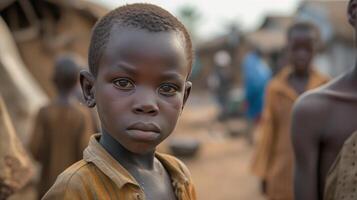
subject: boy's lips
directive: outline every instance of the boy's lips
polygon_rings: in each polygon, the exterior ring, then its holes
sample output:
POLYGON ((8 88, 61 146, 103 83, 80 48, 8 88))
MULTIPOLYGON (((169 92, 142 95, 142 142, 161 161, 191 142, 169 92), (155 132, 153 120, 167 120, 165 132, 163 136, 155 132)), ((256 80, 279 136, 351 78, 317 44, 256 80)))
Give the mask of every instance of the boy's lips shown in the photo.
POLYGON ((139 122, 135 123, 131 125, 126 129, 131 130, 137 130, 147 132, 154 132, 159 133, 161 132, 160 128, 157 125, 153 123, 148 123, 139 122))
POLYGON ((147 123, 139 122, 133 124, 127 128, 128 132, 129 135, 133 138, 139 140, 149 141, 156 140, 160 135, 161 130, 160 129, 157 125, 152 123, 147 123))

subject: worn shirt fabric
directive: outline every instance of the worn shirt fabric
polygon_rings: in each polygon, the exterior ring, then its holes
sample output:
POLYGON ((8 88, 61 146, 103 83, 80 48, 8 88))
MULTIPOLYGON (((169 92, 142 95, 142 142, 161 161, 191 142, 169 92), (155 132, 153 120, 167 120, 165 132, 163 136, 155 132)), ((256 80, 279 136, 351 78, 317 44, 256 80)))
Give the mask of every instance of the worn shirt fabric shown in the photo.
POLYGON ((23 186, 29 181, 32 176, 34 171, 34 167, 31 162, 21 142, 17 136, 14 128, 4 103, 0 95, 0 199, 2 199, 23 186))
MULTIPOLYGON (((257 142, 256 150, 252 168, 254 174, 267 181, 267 195, 268 199, 277 200, 289 200, 293 199, 293 151, 292 147, 290 125, 291 127, 291 113, 294 102, 299 96, 295 90, 289 85, 288 80, 292 72, 292 68, 286 67, 274 78, 272 80, 267 87, 266 96, 262 119, 259 129, 260 136, 257 142)), ((327 78, 312 69, 309 79, 306 90, 315 88, 327 82, 327 78)))
MULTIPOLYGON (((43 200, 79 200, 77 199, 85 200, 103 199, 118 200, 144 200, 145 196, 143 191, 137 182, 130 173, 115 160, 99 143, 100 134, 91 137, 88 147, 85 149, 82 160, 73 165, 65 171, 57 178, 56 182, 46 194, 43 198, 43 200)), ((178 200, 196 200, 195 190, 193 184, 189 171, 183 163, 174 157, 164 154, 156 153, 156 158, 160 161, 167 171, 171 179, 175 194, 178 200)))
POLYGON ((331 167, 329 172, 327 176, 324 197, 325 200, 353 200, 357 199, 357 131, 355 131, 344 144, 341 150, 334 163, 331 167))
POLYGON ((74 163, 82 159, 82 153, 88 143, 90 135, 94 132, 92 127, 91 116, 90 112, 84 107, 74 102, 70 104, 61 104, 54 102, 40 109, 36 120, 32 138, 30 145, 30 149, 34 157, 42 166, 41 176, 38 188, 39 196, 43 196, 55 181, 58 175, 74 163))

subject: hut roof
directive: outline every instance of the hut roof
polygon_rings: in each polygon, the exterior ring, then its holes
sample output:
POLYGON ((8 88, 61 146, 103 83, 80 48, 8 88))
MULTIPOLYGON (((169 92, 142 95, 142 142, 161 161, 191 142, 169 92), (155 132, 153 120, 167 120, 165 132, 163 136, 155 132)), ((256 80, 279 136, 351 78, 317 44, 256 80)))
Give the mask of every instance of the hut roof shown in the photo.
POLYGON ((109 11, 105 6, 99 3, 93 2, 86 0, 46 0, 46 1, 62 6, 68 6, 82 11, 89 12, 89 14, 93 15, 93 17, 98 18, 99 18, 104 15, 109 11))
POLYGON ((286 42, 285 31, 278 30, 262 29, 254 32, 252 32, 246 35, 246 37, 247 41, 257 47, 264 52, 268 52, 277 51, 281 49, 285 46, 286 42))

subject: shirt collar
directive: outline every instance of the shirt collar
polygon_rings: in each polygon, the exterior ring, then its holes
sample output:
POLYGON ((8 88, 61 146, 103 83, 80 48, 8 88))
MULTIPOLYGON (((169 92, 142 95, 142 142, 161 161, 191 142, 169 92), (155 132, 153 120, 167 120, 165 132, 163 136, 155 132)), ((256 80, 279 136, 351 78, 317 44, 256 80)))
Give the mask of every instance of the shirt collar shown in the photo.
MULTIPOLYGON (((90 162, 94 164, 120 188, 127 184, 131 184, 135 185, 139 187, 139 185, 133 176, 103 148, 99 143, 100 134, 96 134, 91 137, 88 146, 85 150, 83 154, 83 158, 86 162, 90 162)), ((159 160, 168 172, 173 183, 181 183, 186 185, 188 182, 188 178, 183 172, 183 170, 178 163, 175 158, 164 154, 155 153, 155 157, 159 160)))
POLYGON ((133 184, 139 186, 139 185, 136 181, 125 168, 120 165, 99 143, 100 134, 96 134, 96 135, 91 136, 88 147, 84 150, 83 157, 83 158, 86 162, 90 162, 94 164, 120 188, 129 183, 129 184, 133 184))
MULTIPOLYGON (((279 92, 287 96, 293 100, 296 100, 299 96, 299 94, 292 88, 288 82, 289 77, 293 72, 293 70, 291 66, 286 66, 277 76, 277 81, 281 84, 277 84, 279 85, 279 92)), ((305 91, 315 88, 321 85, 327 81, 327 79, 311 67, 309 77, 308 83, 307 83, 305 91)))
POLYGON ((177 161, 177 159, 171 156, 170 156, 156 152, 155 156, 162 164, 168 172, 172 181, 177 183, 188 184, 189 180, 189 176, 188 178, 186 174, 184 174, 184 169, 182 169, 182 166, 178 163, 181 161, 177 161))

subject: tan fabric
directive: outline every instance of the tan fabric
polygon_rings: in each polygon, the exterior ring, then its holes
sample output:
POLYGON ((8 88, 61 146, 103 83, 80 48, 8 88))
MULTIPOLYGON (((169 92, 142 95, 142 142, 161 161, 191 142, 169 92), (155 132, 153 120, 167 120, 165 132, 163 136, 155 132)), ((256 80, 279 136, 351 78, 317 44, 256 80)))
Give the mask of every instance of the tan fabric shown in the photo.
POLYGON ((39 161, 42 166, 41 177, 38 189, 39 195, 43 196, 45 193, 55 181, 57 176, 68 167, 82 158, 82 152, 88 143, 90 135, 93 131, 93 125, 90 121, 90 112, 80 105, 75 103, 66 105, 53 103, 39 110, 30 146, 31 151, 35 159, 39 161))
POLYGON ((357 132, 353 133, 349 139, 345 142, 340 152, 330 170, 327 177, 326 182, 324 198, 326 200, 353 200, 357 199, 357 132))
MULTIPOLYGON (((94 199, 129 200, 145 199, 144 193, 134 178, 98 143, 99 135, 96 135, 91 138, 89 145, 84 152, 83 160, 80 161, 73 165, 60 175, 56 181, 56 182, 43 198, 43 200, 59 200, 94 199)), ((196 196, 192 181, 188 170, 184 164, 175 158, 168 155, 157 153, 156 157, 163 165, 168 172, 171 178, 174 190, 178 200, 196 200, 196 196)))
MULTIPOLYGON (((267 88, 265 104, 261 123, 259 129, 259 133, 261 133, 257 142, 255 156, 253 159, 252 171, 256 175, 267 181, 267 195, 269 199, 278 200, 288 200, 293 199, 293 153, 290 135, 291 113, 293 105, 298 96, 294 89, 288 84, 288 78, 292 72, 292 68, 288 67, 280 72, 269 84, 267 88)), ((311 71, 309 82, 307 86, 307 90, 315 88, 327 82, 329 80, 315 71, 311 71)))
POLYGON ((3 101, 0 95, 0 199, 7 195, 4 193, 9 193, 10 191, 14 191, 20 188, 26 184, 33 175, 34 169, 29 158, 16 134, 13 126, 11 122, 3 101))

